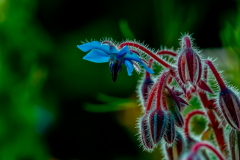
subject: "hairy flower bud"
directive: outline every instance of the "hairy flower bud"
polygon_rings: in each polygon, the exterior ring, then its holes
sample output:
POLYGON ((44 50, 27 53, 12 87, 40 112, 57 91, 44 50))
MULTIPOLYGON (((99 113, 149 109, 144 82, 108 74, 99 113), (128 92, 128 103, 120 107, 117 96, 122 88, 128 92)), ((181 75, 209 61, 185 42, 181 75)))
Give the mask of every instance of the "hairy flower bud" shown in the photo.
POLYGON ((150 115, 149 118, 150 130, 152 139, 155 144, 157 144, 161 139, 164 133, 166 125, 166 117, 164 111, 160 109, 158 109, 154 110, 150 115))
POLYGON ((164 137, 165 141, 169 144, 173 143, 173 142, 175 138, 175 131, 174 120, 170 113, 167 114, 167 120, 168 118, 166 126, 166 131, 164 135, 164 137))
POLYGON ((240 158, 239 152, 240 148, 240 131, 239 131, 232 129, 229 134, 229 146, 231 154, 232 160, 239 160, 240 158))
POLYGON ((200 58, 191 46, 191 42, 188 36, 184 36, 182 42, 183 40, 182 52, 178 60, 178 71, 180 78, 185 85, 189 80, 194 86, 200 80, 202 72, 202 66, 200 58))
POLYGON ((141 139, 144 149, 148 150, 152 150, 153 148, 153 143, 152 141, 150 132, 149 128, 148 117, 146 113, 141 120, 140 118, 140 133, 141 139))
POLYGON ((178 160, 179 158, 183 152, 184 146, 184 142, 183 138, 180 133, 176 131, 176 139, 172 145, 171 146, 167 145, 166 144, 166 149, 168 157, 169 160, 174 160, 174 157, 177 157, 178 160))
POLYGON ((229 124, 230 125, 235 129, 240 129, 240 103, 238 97, 235 95, 236 94, 227 88, 226 88, 222 90, 221 89, 219 100, 220 107, 225 118, 229 124))

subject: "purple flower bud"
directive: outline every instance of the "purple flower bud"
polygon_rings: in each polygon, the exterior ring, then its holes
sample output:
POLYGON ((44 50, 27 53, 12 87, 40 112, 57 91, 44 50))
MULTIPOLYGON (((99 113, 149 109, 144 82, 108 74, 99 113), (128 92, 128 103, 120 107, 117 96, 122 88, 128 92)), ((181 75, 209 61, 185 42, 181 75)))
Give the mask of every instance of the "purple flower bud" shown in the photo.
POLYGON ((239 159, 240 157, 239 153, 240 147, 240 131, 239 131, 232 129, 229 134, 229 146, 231 154, 232 160, 239 159))
POLYGON ((183 138, 180 133, 176 131, 176 138, 175 142, 171 145, 172 146, 166 145, 166 150, 168 155, 168 159, 171 160, 173 160, 173 157, 179 157, 177 158, 178 160, 181 155, 183 151, 184 147, 184 143, 183 138), (178 152, 174 152, 175 149, 178 152), (176 155, 173 154, 178 154, 176 155))
POLYGON ((202 66, 200 58, 191 46, 191 42, 188 36, 185 36, 183 39, 184 44, 190 44, 182 46, 182 52, 178 60, 178 70, 180 78, 185 85, 189 80, 194 85, 200 80, 202 72, 202 66))
POLYGON ((222 90, 221 89, 219 100, 220 107, 225 118, 229 124, 230 125, 235 129, 240 129, 240 103, 238 97, 232 91, 227 88, 226 88, 222 90))
POLYGON ((168 118, 166 126, 166 131, 164 135, 164 137, 165 141, 169 144, 173 143, 173 142, 175 138, 175 129, 174 120, 170 113, 167 114, 167 120, 168 118))
POLYGON ((157 144, 161 139, 164 133, 166 125, 166 117, 163 111, 164 110, 158 109, 155 110, 150 114, 149 119, 150 128, 151 136, 152 138, 154 143, 157 144))
POLYGON ((153 148, 153 143, 151 137, 149 126, 147 114, 145 114, 143 118, 140 121, 140 130, 141 138, 143 146, 146 150, 152 150, 153 148))

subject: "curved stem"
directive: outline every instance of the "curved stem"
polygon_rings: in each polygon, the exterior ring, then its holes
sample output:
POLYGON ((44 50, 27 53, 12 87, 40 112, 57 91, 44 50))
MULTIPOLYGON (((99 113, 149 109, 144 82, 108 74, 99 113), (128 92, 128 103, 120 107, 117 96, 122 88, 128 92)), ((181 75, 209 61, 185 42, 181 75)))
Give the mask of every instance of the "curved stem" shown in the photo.
POLYGON ((150 109, 153 101, 153 99, 156 93, 157 88, 159 83, 159 78, 152 88, 149 95, 147 103, 146 112, 147 114, 150 109))
POLYGON ((161 101, 162 95, 162 91, 165 85, 167 77, 168 77, 169 73, 168 72, 164 72, 161 77, 158 87, 157 93, 157 97, 156 101, 157 99, 156 105, 156 109, 160 109, 161 107, 161 101))
POLYGON ((193 110, 195 111, 190 111, 192 112, 188 113, 185 119, 185 126, 184 131, 186 138, 190 138, 189 131, 189 123, 191 118, 195 115, 204 115, 206 114, 202 111, 198 110, 193 110))
POLYGON ((198 152, 199 148, 204 147, 208 148, 209 149, 216 154, 217 157, 221 160, 225 160, 222 154, 217 151, 213 146, 207 143, 203 142, 198 142, 192 147, 191 152, 196 153, 198 152))
MULTIPOLYGON (((155 54, 158 55, 164 55, 164 54, 173 56, 177 56, 177 54, 171 51, 167 51, 163 50, 161 51, 159 51, 155 54)), ((149 58, 151 59, 148 61, 148 66, 151 70, 152 64, 154 59, 153 58, 149 58)), ((150 72, 149 74, 146 70, 146 74, 145 78, 150 78, 150 72)))
POLYGON ((213 64, 210 60, 205 60, 205 63, 208 64, 208 65, 212 71, 219 85, 221 90, 225 89, 226 87, 226 86, 222 79, 220 75, 216 69, 213 64))
POLYGON ((119 49, 123 48, 125 45, 131 46, 139 49, 143 51, 151 57, 161 64, 165 67, 168 68, 172 66, 168 64, 162 60, 155 54, 154 54, 146 48, 136 43, 132 42, 125 42, 119 45, 119 49))
POLYGON ((224 155, 224 156, 228 157, 226 156, 228 155, 226 149, 227 145, 226 147, 226 142, 224 138, 224 132, 222 127, 219 127, 219 123, 220 124, 214 113, 212 109, 211 110, 209 104, 208 100, 209 101, 205 92, 198 92, 198 94, 206 111, 206 115, 207 114, 213 129, 216 139, 216 140, 221 151, 224 155))
POLYGON ((163 50, 159 51, 155 54, 158 55, 164 55, 164 54, 173 56, 177 56, 177 54, 171 51, 170 51, 163 50))

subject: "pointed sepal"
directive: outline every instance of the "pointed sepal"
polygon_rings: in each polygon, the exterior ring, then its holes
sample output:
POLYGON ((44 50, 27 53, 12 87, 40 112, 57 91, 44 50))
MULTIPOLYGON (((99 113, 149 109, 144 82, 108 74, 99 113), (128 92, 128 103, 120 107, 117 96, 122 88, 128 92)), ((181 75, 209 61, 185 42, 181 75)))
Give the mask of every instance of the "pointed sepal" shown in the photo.
POLYGON ((210 93, 213 94, 212 90, 210 88, 204 81, 200 79, 198 83, 197 82, 197 86, 201 89, 210 93))

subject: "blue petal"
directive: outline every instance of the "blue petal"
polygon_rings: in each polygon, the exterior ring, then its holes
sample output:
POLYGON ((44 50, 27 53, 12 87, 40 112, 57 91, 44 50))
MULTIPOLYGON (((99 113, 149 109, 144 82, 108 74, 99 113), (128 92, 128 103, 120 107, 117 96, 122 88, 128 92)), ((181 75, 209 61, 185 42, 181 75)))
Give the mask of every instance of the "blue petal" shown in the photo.
POLYGON ((98 63, 102 63, 107 62, 109 61, 109 57, 108 54, 107 54, 104 52, 100 50, 94 49, 93 50, 89 52, 86 56, 83 57, 83 59, 93 62, 98 63))
POLYGON ((133 54, 127 54, 123 57, 128 60, 133 60, 139 62, 140 64, 144 63, 142 61, 138 56, 139 55, 133 54))
POLYGON ((154 74, 154 71, 153 71, 143 63, 140 64, 145 68, 145 69, 148 73, 153 74, 154 74))
MULTIPOLYGON (((110 53, 118 53, 120 51, 118 50, 114 47, 114 46, 110 46, 110 53)), ((107 45, 106 43, 105 45, 107 45)))
POLYGON ((119 52, 118 54, 117 52, 117 59, 121 59, 123 55, 124 56, 126 53, 130 54, 130 51, 127 45, 123 47, 119 52))
POLYGON ((133 67, 134 69, 132 62, 128 60, 125 60, 124 63, 126 65, 128 74, 130 77, 132 75, 133 67))
POLYGON ((109 45, 105 44, 101 44, 101 43, 97 41, 92 41, 94 42, 85 43, 87 44, 77 45, 78 48, 85 52, 86 52, 92 49, 98 49, 103 51, 108 54, 113 53, 117 53, 119 52, 116 48, 112 46, 110 47, 109 45))
POLYGON ((139 55, 133 54, 126 54, 124 57, 124 59, 129 60, 133 60, 138 62, 144 67, 146 71, 152 74, 154 73, 151 69, 146 66, 138 56, 139 55))

